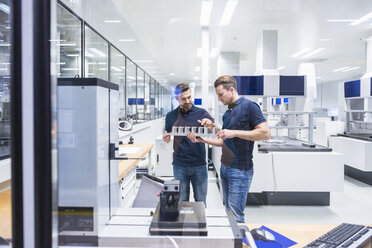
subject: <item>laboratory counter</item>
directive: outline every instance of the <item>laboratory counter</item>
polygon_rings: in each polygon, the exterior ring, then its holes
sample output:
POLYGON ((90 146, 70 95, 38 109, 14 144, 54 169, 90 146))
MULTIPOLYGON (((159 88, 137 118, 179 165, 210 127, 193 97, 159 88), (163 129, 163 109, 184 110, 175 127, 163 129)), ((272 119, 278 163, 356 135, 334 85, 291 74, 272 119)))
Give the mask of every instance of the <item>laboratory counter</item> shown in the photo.
POLYGON ((265 141, 260 141, 257 146, 259 152, 332 152, 331 148, 314 144, 316 146, 312 147, 311 147, 303 145, 304 141, 296 139, 292 139, 287 137, 281 136, 275 136, 270 139, 271 140, 265 141))
POLYGON ((123 152, 126 153, 128 158, 139 158, 137 159, 133 159, 123 160, 119 161, 119 180, 123 178, 131 169, 135 167, 140 160, 140 159, 144 158, 147 154, 151 152, 151 151, 154 146, 154 144, 122 144, 124 145, 119 145, 119 153, 121 152, 122 148, 124 148, 123 152), (125 148, 138 148, 137 151, 133 150, 131 150, 135 152, 125 152, 125 148))
POLYGON ((339 136, 351 138, 367 141, 371 141, 372 143, 372 134, 355 133, 346 133, 342 134, 337 134, 337 136, 339 136))

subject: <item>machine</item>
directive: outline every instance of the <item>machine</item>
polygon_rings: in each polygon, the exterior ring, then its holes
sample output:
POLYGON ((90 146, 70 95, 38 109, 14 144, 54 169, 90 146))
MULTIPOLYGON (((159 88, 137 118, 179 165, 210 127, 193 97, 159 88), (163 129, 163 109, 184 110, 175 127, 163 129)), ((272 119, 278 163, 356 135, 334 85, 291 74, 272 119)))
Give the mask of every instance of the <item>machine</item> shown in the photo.
POLYGON ((371 164, 372 156, 372 92, 371 90, 372 78, 368 77, 358 80, 350 81, 344 83, 344 93, 346 105, 345 118, 345 132, 329 138, 329 144, 334 150, 344 154, 345 174, 368 184, 372 186, 372 162, 371 164))

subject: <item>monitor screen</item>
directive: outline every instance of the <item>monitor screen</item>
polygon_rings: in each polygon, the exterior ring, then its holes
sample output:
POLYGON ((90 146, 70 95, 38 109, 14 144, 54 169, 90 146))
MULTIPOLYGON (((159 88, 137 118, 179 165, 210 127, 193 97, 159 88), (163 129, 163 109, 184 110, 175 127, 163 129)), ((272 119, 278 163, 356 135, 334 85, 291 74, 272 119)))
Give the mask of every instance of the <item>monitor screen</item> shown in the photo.
POLYGON ((327 115, 330 117, 334 116, 338 116, 339 112, 339 109, 337 108, 327 108, 327 115))

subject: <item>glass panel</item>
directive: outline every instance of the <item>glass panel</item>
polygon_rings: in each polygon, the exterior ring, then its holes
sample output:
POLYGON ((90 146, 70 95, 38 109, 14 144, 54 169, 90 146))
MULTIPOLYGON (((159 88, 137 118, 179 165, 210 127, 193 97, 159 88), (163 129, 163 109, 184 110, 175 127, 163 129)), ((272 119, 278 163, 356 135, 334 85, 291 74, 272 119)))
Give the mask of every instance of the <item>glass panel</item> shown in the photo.
POLYGON ((125 110, 125 56, 121 53, 115 48, 111 46, 110 59, 110 64, 111 68, 110 73, 110 81, 119 85, 119 101, 120 109, 119 118, 121 119, 125 119, 126 115, 125 110))
POLYGON ((77 75, 81 76, 81 21, 74 16, 60 5, 57 5, 57 37, 56 45, 57 63, 58 77, 74 77, 77 75))
POLYGON ((108 43, 88 26, 85 26, 85 77, 96 77, 101 79, 108 80, 108 43))
POLYGON ((126 111, 127 115, 129 115, 135 120, 137 119, 136 114, 137 114, 136 95, 136 66, 133 62, 128 59, 127 59, 126 88, 127 86, 126 92, 127 102, 126 100, 127 107, 126 111))
POLYGON ((151 114, 150 107, 150 77, 146 72, 145 75, 145 95, 144 108, 145 120, 149 120, 151 119, 150 112, 151 114))
POLYGON ((137 116, 138 122, 143 122, 145 118, 144 117, 144 104, 145 90, 145 86, 144 71, 138 67, 137 68, 137 116))
POLYGON ((154 93, 155 89, 155 80, 152 78, 150 78, 150 116, 151 120, 155 119, 155 91, 154 93))
POLYGON ((160 117, 159 112, 159 101, 160 103, 159 98, 159 84, 156 80, 155 82, 155 118, 159 118, 160 117))
POLYGON ((10 145, 10 69, 10 33, 11 29, 9 19, 10 5, 10 1, 2 0, 0 2, 1 7, 0 16, 0 161, 0 233, 0 237, 10 240, 12 238, 11 205, 11 190, 10 186, 11 172, 10 145))
POLYGON ((166 89, 164 87, 163 94, 163 116, 165 116, 170 110, 171 112, 171 103, 170 92, 166 89))

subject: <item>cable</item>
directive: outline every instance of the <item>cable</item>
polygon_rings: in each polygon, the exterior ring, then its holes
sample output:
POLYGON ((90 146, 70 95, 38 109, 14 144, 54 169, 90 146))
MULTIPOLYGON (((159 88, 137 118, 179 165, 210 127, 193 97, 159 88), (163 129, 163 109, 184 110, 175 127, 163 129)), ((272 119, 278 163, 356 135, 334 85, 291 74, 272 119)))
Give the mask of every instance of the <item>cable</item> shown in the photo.
POLYGON ((179 248, 179 247, 177 243, 175 241, 171 236, 167 235, 166 237, 170 240, 174 247, 175 248, 179 248))
POLYGON ((272 153, 271 152, 272 156, 272 168, 273 174, 274 188, 274 192, 277 192, 277 185, 276 176, 274 162, 274 154, 272 153))

